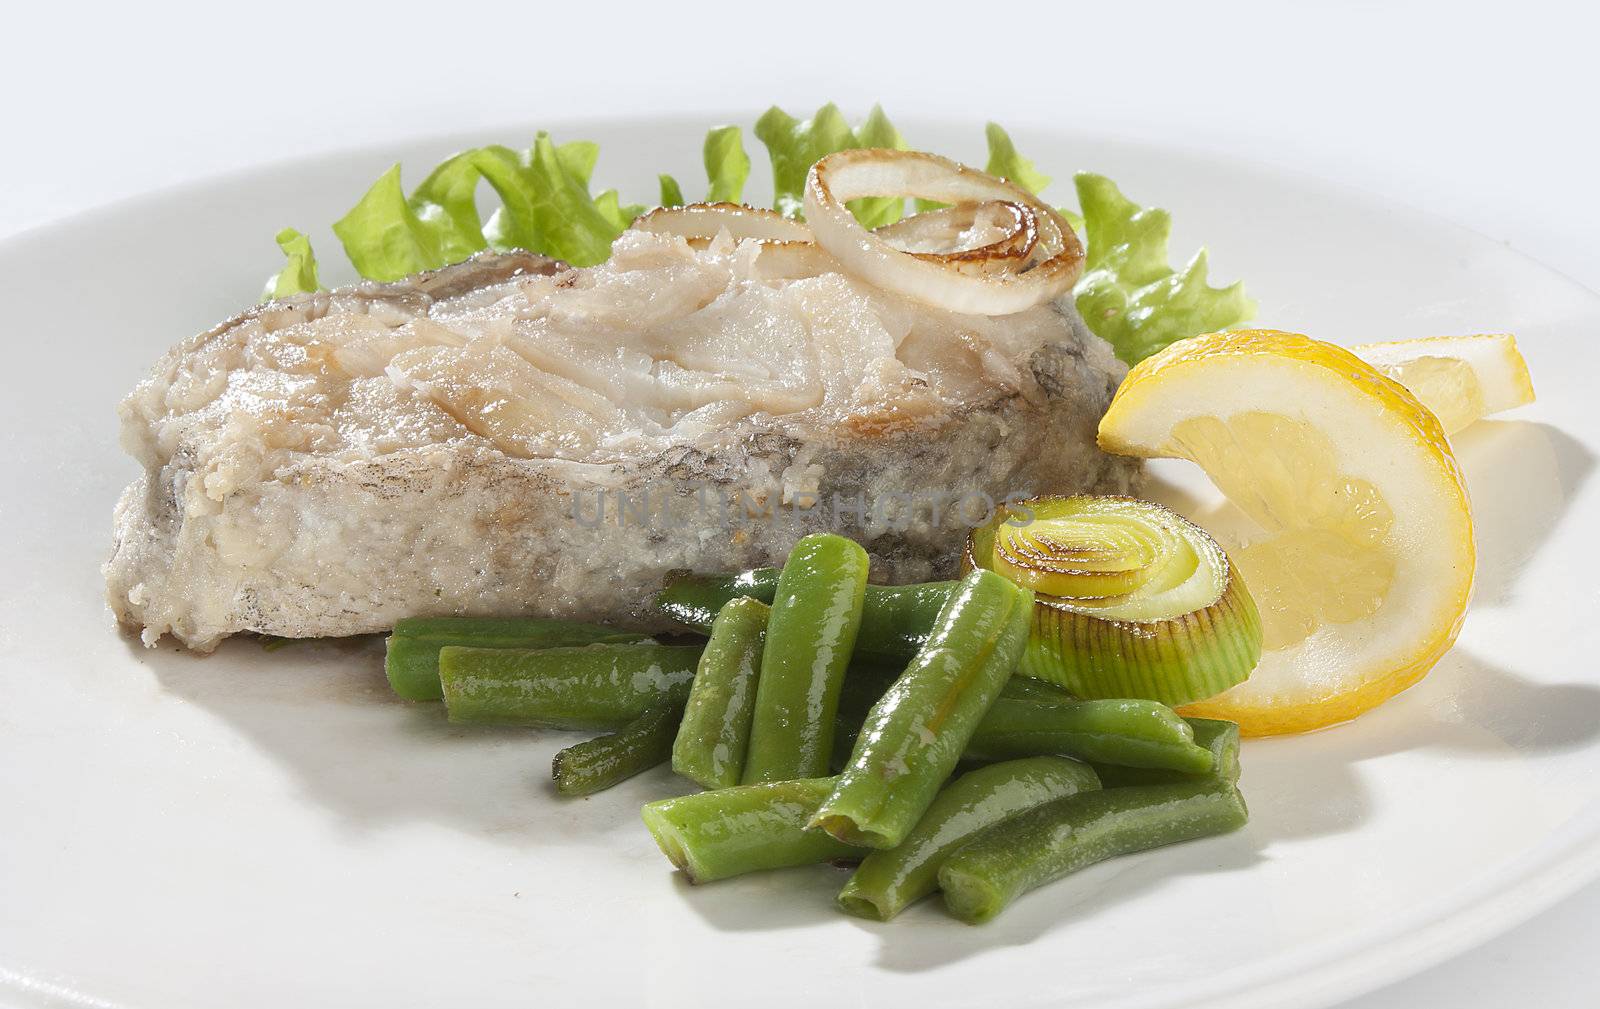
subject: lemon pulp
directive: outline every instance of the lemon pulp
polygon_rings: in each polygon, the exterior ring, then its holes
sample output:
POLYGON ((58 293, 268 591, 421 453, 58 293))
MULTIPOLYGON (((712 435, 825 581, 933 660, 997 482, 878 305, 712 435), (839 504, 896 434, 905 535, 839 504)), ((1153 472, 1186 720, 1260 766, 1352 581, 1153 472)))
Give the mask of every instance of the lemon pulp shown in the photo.
POLYGON ((1401 383, 1434 412, 1447 432, 1459 431, 1485 415, 1488 411, 1482 383, 1470 365, 1462 359, 1438 356, 1424 356, 1382 368, 1385 375, 1401 383))
POLYGON ((1395 579, 1396 561, 1387 545, 1395 515, 1372 483, 1338 471, 1336 446, 1326 434, 1309 423, 1271 413, 1252 411, 1222 419, 1209 416, 1186 418, 1171 429, 1176 453, 1202 466, 1223 493, 1262 530, 1259 536, 1230 551, 1255 598, 1262 617, 1264 650, 1277 650, 1300 643, 1325 624, 1355 623, 1379 611, 1395 579))

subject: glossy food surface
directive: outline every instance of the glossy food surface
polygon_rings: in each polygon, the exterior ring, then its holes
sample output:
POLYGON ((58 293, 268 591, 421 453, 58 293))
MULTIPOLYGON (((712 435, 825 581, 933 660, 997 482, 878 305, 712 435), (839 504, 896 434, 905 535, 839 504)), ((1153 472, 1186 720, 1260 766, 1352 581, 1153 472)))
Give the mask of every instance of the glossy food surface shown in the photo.
POLYGON ((742 781, 749 783, 816 777, 827 773, 842 680, 851 657, 860 623, 869 562, 865 551, 855 542, 834 534, 816 534, 803 538, 792 551, 778 580, 768 624, 742 781))
POLYGON ((813 819, 813 824, 841 839, 872 848, 896 847, 914 826, 963 753, 972 734, 1011 675, 1026 643, 1033 595, 993 572, 977 571, 968 575, 951 595, 921 651, 870 710, 835 789, 813 819))
POLYGON ((1089 766, 1066 758, 1046 756, 1020 759, 989 765, 956 777, 941 790, 914 828, 897 847, 868 854, 839 895, 840 907, 850 913, 880 920, 892 918, 911 903, 937 889, 937 873, 950 853, 985 829, 1040 804, 1099 787, 1096 774, 1089 766))
POLYGON ((738 783, 745 763, 755 703, 757 685, 770 609, 757 599, 741 596, 724 605, 716 618, 696 672, 682 720, 672 747, 672 767, 677 773, 708 789, 728 787, 738 783))

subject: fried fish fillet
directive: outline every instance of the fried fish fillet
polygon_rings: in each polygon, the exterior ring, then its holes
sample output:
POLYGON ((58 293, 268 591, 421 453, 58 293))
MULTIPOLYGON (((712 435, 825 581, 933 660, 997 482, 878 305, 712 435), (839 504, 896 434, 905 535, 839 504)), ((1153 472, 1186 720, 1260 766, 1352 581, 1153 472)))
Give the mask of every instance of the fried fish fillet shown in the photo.
POLYGON ((145 469, 116 505, 114 550, 105 570, 111 610, 152 644, 165 633, 200 651, 241 630, 298 638, 382 631, 404 616, 531 614, 664 629, 647 602, 669 569, 726 570, 781 562, 798 536, 829 528, 861 540, 872 555, 874 581, 904 582, 952 575, 966 530, 994 501, 1025 493, 1128 492, 1138 464, 1099 452, 1094 430, 1124 369, 1065 301, 1005 317, 958 316, 868 287, 838 272, 774 280, 757 268, 757 244, 723 238, 699 249, 671 236, 627 232, 606 264, 579 270, 530 254, 490 254, 391 284, 363 284, 259 305, 172 349, 120 407, 125 448, 145 469))

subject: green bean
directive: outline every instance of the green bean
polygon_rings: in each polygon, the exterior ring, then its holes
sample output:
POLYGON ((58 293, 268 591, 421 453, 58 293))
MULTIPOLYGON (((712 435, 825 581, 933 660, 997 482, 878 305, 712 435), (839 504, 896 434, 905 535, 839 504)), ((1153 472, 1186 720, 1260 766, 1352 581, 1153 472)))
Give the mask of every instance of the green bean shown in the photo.
POLYGON ((443 696, 439 678, 438 652, 444 646, 502 648, 534 648, 576 646, 600 642, 617 643, 644 640, 644 635, 569 621, 515 618, 478 618, 442 617, 438 618, 410 618, 399 620, 387 640, 385 671, 392 688, 399 696, 408 700, 439 700, 443 696))
POLYGON ((1247 809, 1235 785, 1204 780, 1192 783, 1138 786, 1086 792, 1039 806, 988 829, 951 855, 939 871, 938 878, 948 910, 957 918, 973 924, 989 921, 1019 895, 1077 870, 1110 857, 1236 829, 1246 823, 1247 809))
POLYGON ((709 635, 716 617, 727 603, 744 595, 770 605, 777 589, 780 569, 767 566, 733 574, 701 575, 680 571, 668 575, 662 588, 653 601, 657 612, 690 628, 709 635))
POLYGON ((702 653, 684 714, 671 751, 673 771, 710 790, 738 784, 747 752, 763 646, 770 611, 767 605, 751 597, 738 597, 726 604, 713 623, 710 637, 702 653))
POLYGON ((440 673, 449 719, 459 723, 508 724, 577 729, 612 729, 631 721, 657 701, 685 700, 702 648, 696 646, 669 646, 652 643, 630 643, 542 649, 497 649, 448 646, 440 650, 440 673))
POLYGON ((1064 703, 1075 701, 1075 697, 1063 688, 1052 683, 1015 673, 1007 682, 1001 693, 1001 697, 1021 700, 1031 700, 1064 703))
POLYGON ((840 688, 857 636, 869 563, 865 550, 857 543, 834 534, 814 534, 800 539, 783 568, 772 604, 742 780, 751 783, 817 777, 827 773, 840 688))
POLYGON ((806 829, 807 821, 833 787, 833 778, 816 778, 737 786, 651 802, 642 807, 642 819, 664 855, 694 883, 704 883, 749 872, 861 857, 862 852, 821 832, 806 829))
POLYGON ((846 842, 874 848, 892 848, 904 840, 956 764, 980 720, 1001 691, 1021 655, 1028 637, 1033 593, 992 572, 981 570, 969 574, 948 600, 922 651, 869 712, 848 764, 840 774, 836 788, 813 818, 812 824, 846 842))
POLYGON ((856 647, 864 653, 907 660, 915 656, 926 640, 944 605, 959 583, 954 580, 898 586, 868 585, 865 595, 861 630, 856 647))
MULTIPOLYGON (((908 659, 916 654, 955 584, 952 580, 899 586, 867 585, 865 592, 861 624, 856 644, 856 652, 908 659)), ((692 628, 707 634, 717 613, 728 601, 743 594, 770 604, 775 596, 779 571, 775 568, 759 568, 735 574, 713 575, 676 574, 669 577, 654 603, 659 613, 692 628)))
POLYGON ((869 853, 837 897, 842 909, 858 916, 887 921, 909 905, 937 889, 937 872, 951 853, 984 829, 1043 803, 1101 787, 1094 771, 1084 764, 1067 758, 1046 756, 996 763, 968 772, 944 787, 900 846, 869 853))
MULTIPOLYGON (((1013 686, 1023 679, 1014 675, 979 723, 962 759, 982 763, 1033 756, 1056 755, 1072 757, 1092 763, 1098 770, 1111 766, 1138 766, 1175 773, 1165 780, 1181 781, 1212 772, 1213 742, 1199 743, 1189 725, 1210 720, 1184 720, 1159 702, 1136 699, 1083 701, 1067 698, 1052 701, 1030 690, 1026 697, 1013 696, 1013 686)), ((888 687, 878 670, 853 664, 844 685, 836 728, 836 751, 859 733, 866 712, 888 687)))
POLYGON ((1175 770, 1202 775, 1212 768, 1212 753, 1195 744, 1191 727, 1166 706, 1158 702, 1138 699, 1073 701, 1062 703, 1001 698, 992 706, 974 734, 968 748, 968 756, 991 761, 1046 754, 1068 755, 1099 763, 1175 770))
POLYGON ((668 760, 683 708, 682 702, 657 702, 617 732, 573 745, 558 752, 552 762, 552 774, 557 792, 567 796, 583 796, 604 790, 668 760))
MULTIPOLYGON (((1233 784, 1240 778, 1240 733, 1237 724, 1229 721, 1201 718, 1184 718, 1192 729, 1195 744, 1212 753, 1212 766, 1204 775, 1207 779, 1233 784)), ((1175 770, 1096 764, 1095 767, 1106 787, 1192 782, 1197 778, 1195 774, 1175 770)))

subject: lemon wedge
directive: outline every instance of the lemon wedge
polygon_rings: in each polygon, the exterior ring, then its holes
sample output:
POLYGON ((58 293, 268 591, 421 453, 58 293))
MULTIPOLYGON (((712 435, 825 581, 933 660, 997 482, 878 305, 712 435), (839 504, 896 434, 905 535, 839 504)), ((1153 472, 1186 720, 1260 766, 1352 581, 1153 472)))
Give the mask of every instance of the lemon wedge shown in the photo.
POLYGON ((1468 493, 1441 423, 1411 392, 1347 350, 1296 334, 1257 330, 1213 334, 1179 342, 1131 369, 1099 426, 1099 445, 1109 452, 1142 457, 1187 459, 1199 465, 1246 518, 1245 530, 1225 544, 1259 607, 1264 635, 1262 660, 1247 681, 1207 700, 1184 707, 1185 713, 1234 720, 1250 735, 1307 731, 1351 719, 1418 681, 1455 642, 1470 597, 1476 558, 1468 493))
POLYGON ((1450 336, 1364 344, 1352 348, 1353 353, 1391 379, 1403 385, 1438 417, 1447 435, 1453 435, 1483 417, 1530 403, 1535 399, 1528 367, 1511 334, 1481 334, 1465 336, 1450 336))

